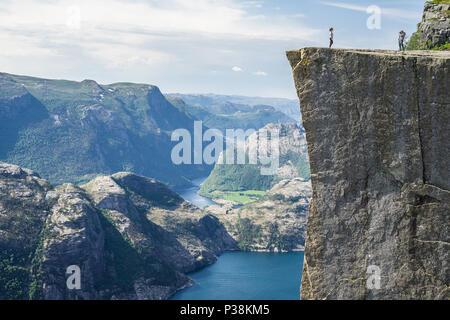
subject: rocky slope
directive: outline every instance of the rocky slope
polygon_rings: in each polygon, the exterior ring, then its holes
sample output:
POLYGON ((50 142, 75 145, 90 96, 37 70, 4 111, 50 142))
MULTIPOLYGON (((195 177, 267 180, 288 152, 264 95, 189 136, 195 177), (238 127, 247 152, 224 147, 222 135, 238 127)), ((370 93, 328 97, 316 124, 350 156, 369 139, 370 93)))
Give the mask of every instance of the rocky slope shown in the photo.
POLYGON ((449 110, 450 74, 450 53, 423 51, 401 53, 389 51, 353 50, 334 50, 318 48, 305 48, 286 53, 293 69, 294 80, 300 100, 310 159, 313 196, 309 210, 307 236, 301 295, 301 299, 449 299, 450 272, 449 265, 450 172, 449 168, 450 114, 449 110), (377 274, 369 277, 368 271, 379 270, 380 282, 377 286, 377 274))
POLYGON ((171 150, 176 143, 170 141, 171 131, 182 128, 192 131, 194 118, 168 102, 157 87, 144 84, 120 83, 108 85, 101 85, 89 79, 81 82, 43 79, 0 73, 0 160, 35 170, 52 183, 59 184, 66 182, 83 183, 88 181, 98 174, 110 174, 121 171, 129 171, 156 178, 174 186, 189 185, 190 179, 202 177, 208 174, 212 168, 206 165, 174 165, 171 160, 171 150))
POLYGON ((309 179, 310 175, 307 153, 307 146, 303 127, 299 124, 291 123, 285 124, 269 124, 254 133, 248 137, 244 146, 246 155, 248 157, 250 150, 258 150, 258 154, 268 154, 266 151, 267 141, 272 141, 275 139, 265 136, 262 131, 278 130, 279 134, 278 143, 279 148, 278 167, 272 175, 263 175, 261 169, 263 166, 259 160, 257 164, 250 164, 248 159, 245 164, 228 164, 226 162, 227 151, 223 152, 210 175, 203 183, 199 193, 205 196, 211 197, 215 197, 218 191, 231 191, 254 190, 266 191, 282 180, 287 179, 292 179, 298 177, 309 179))
POLYGON ((224 225, 231 236, 238 242, 239 246, 242 250, 255 251, 301 251, 304 249, 306 229, 306 222, 308 207, 311 196, 311 187, 310 182, 300 178, 281 181, 268 191, 264 197, 254 202, 249 203, 238 209, 223 209, 227 206, 211 206, 204 209, 217 216, 224 225))
POLYGON ((185 274, 214 262, 224 249, 237 249, 236 244, 216 217, 203 213, 200 209, 185 201, 163 184, 155 180, 128 173, 120 173, 110 176, 99 177, 80 187, 70 184, 64 184, 55 188, 32 171, 0 162, 0 299, 166 299, 177 290, 192 282, 185 274), (81 268, 81 290, 69 290, 66 285, 66 268, 75 264, 81 268))
POLYGON ((447 1, 436 1, 430 2, 430 1, 425 4, 422 21, 418 25, 418 31, 414 34, 409 42, 408 49, 427 49, 438 48, 450 42, 450 3, 447 1))

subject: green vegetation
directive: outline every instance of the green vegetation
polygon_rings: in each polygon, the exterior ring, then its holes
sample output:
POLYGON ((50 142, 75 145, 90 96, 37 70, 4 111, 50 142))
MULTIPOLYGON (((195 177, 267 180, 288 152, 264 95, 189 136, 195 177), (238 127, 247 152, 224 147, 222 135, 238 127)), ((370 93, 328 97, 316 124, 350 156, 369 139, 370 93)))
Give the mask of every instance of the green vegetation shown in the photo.
POLYGON ((257 200, 261 198, 265 195, 265 191, 256 190, 234 191, 219 191, 215 190, 207 195, 211 197, 214 199, 223 199, 235 202, 242 204, 246 204, 257 200))
POLYGON ((43 266, 43 253, 44 243, 46 239, 50 238, 51 234, 44 225, 40 233, 39 238, 39 242, 34 254, 31 264, 30 275, 31 283, 30 281, 29 297, 27 297, 31 300, 38 300, 42 299, 43 295, 43 281, 44 273, 42 268, 43 266))
POLYGON ((303 179, 309 180, 311 176, 310 173, 310 168, 308 159, 306 154, 303 154, 299 152, 289 151, 287 153, 283 154, 280 155, 280 163, 281 165, 285 164, 289 162, 292 162, 298 173, 298 177, 305 178, 303 179))
MULTIPOLYGON (((224 155, 224 164, 216 164, 213 170, 209 176, 203 183, 198 193, 203 196, 213 198, 219 198, 236 201, 242 203, 247 203, 258 199, 260 195, 249 197, 245 192, 255 193, 255 191, 266 191, 285 178, 275 175, 261 175, 261 165, 249 164, 248 156, 246 156, 246 164, 226 164, 226 159, 228 154, 225 150, 224 155)), ((284 149, 279 156, 279 167, 287 166, 293 170, 295 176, 310 180, 310 170, 307 152, 303 150, 296 150, 297 147, 289 150, 284 149)), ((280 125, 280 139, 293 135, 294 130, 302 130, 296 125, 280 125)), ((235 159, 234 163, 238 162, 235 159)))
POLYGON ((427 1, 426 3, 433 4, 450 4, 450 0, 435 0, 431 1, 427 1))
POLYGON ((406 43, 405 48, 406 46, 406 50, 435 50, 437 51, 450 50, 450 44, 448 41, 446 44, 439 46, 432 47, 432 43, 431 40, 426 41, 422 36, 421 32, 419 31, 418 31, 411 36, 410 40, 406 43))
MULTIPOLYGON (((238 245, 241 250, 248 251, 254 249, 255 244, 259 243, 262 237, 267 237, 267 235, 263 235, 263 229, 261 226, 254 224, 249 218, 240 218, 240 216, 236 224, 236 228, 238 236, 238 245)), ((264 226, 265 233, 268 233, 268 239, 266 249, 271 251, 275 249, 282 251, 289 251, 293 249, 293 245, 295 241, 292 236, 280 233, 278 224, 275 222, 267 222, 264 226)))
POLYGON ((18 249, 10 249, 0 248, 0 299, 5 300, 23 300, 28 298, 29 282, 30 284, 29 271, 27 267, 29 261, 28 252, 18 249))
MULTIPOLYGON (((437 14, 437 17, 429 18, 417 24, 418 31, 412 34, 410 40, 406 42, 405 46, 406 50, 449 50, 449 47, 447 43, 443 45, 436 45, 438 42, 431 40, 434 36, 439 34, 439 30, 435 30, 439 24, 433 23, 440 21, 440 17, 443 16, 450 17, 450 10, 433 10, 433 13, 437 14), (424 27, 423 25, 429 23, 432 28, 424 27), (423 31, 425 30, 432 30, 430 31, 423 31), (430 34, 424 34, 424 32, 428 33, 430 34)), ((436 0, 434 1, 427 1, 428 4, 450 4, 450 0, 436 0)), ((439 39, 440 43, 442 43, 442 39, 439 39)))
POLYGON ((267 229, 269 233, 269 238, 267 246, 267 249, 277 248, 280 251, 288 251, 292 250, 293 246, 293 240, 288 235, 284 235, 280 234, 279 227, 277 223, 275 222, 268 222, 266 226, 267 229))
POLYGON ((0 248, 0 300, 4 299, 9 300, 23 300, 30 299, 34 300, 42 298, 42 253, 43 243, 47 234, 43 229, 34 243, 38 243, 37 247, 34 245, 28 248, 0 248))
POLYGON ((256 240, 262 236, 261 231, 261 227, 253 224, 251 220, 247 218, 240 219, 240 216, 236 224, 236 227, 238 235, 238 245, 241 250, 246 251, 250 251, 253 247, 256 240))
POLYGON ((142 248, 136 247, 132 244, 131 240, 119 232, 115 225, 113 220, 109 217, 108 210, 98 209, 101 224, 105 234, 105 265, 109 267, 110 272, 106 272, 104 279, 98 279, 96 286, 99 289, 107 289, 119 290, 119 292, 132 292, 134 283, 138 278, 143 277, 150 279, 156 279, 154 285, 166 285, 175 283, 177 279, 177 275, 172 266, 167 266, 157 258, 143 253, 142 248))
POLYGON ((199 192, 199 194, 206 196, 215 191, 232 191, 255 190, 264 191, 270 188, 271 183, 275 177, 271 176, 263 176, 260 172, 260 168, 256 165, 247 164, 237 165, 217 164, 211 174, 203 183, 199 192))
POLYGON ((409 41, 406 42, 405 46, 406 50, 428 50, 431 45, 431 41, 426 41, 423 37, 420 31, 418 31, 412 35, 409 41))
POLYGON ((157 88, 149 85, 121 83, 103 86, 91 80, 79 82, 41 79, 4 74, 0 74, 0 93, 1 103, 5 107, 0 118, 0 136, 6 137, 0 146, 0 160, 35 170, 52 183, 57 184, 68 182, 79 184, 86 182, 96 175, 107 174, 122 171, 130 171, 143 175, 153 177, 172 185, 189 185, 189 179, 203 176, 210 170, 210 166, 202 165, 191 166, 187 165, 175 166, 171 160, 171 151, 176 142, 171 142, 170 135, 173 130, 180 128, 193 129, 193 118, 185 112, 181 111, 168 102, 157 88))
POLYGON ((129 240, 124 238, 119 231, 115 228, 114 223, 108 216, 107 210, 101 210, 99 215, 101 224, 105 232, 105 251, 107 252, 105 264, 112 267, 115 272, 106 272, 106 278, 98 282, 99 288, 110 288, 115 286, 126 292, 132 291, 134 280, 138 278, 143 272, 144 263, 137 252, 135 248, 133 248, 129 240))
POLYGON ((448 41, 447 43, 441 46, 437 46, 433 48, 432 49, 432 50, 441 51, 446 50, 450 50, 450 44, 448 41))
MULTIPOLYGON (((28 299, 31 292, 36 292, 34 267, 39 260, 38 256, 40 245, 44 236, 43 227, 45 218, 45 214, 48 209, 46 204, 36 204, 32 198, 22 198, 10 195, 5 192, 0 195, 1 205, 6 213, 0 215, 0 230, 5 231, 0 240, 0 299, 28 299), (17 243, 21 246, 17 249, 17 243)), ((26 187, 32 192, 40 193, 40 187, 31 182, 26 187)), ((9 182, 14 183, 13 178, 9 182)), ((10 179, 3 179, 7 181, 10 179)))

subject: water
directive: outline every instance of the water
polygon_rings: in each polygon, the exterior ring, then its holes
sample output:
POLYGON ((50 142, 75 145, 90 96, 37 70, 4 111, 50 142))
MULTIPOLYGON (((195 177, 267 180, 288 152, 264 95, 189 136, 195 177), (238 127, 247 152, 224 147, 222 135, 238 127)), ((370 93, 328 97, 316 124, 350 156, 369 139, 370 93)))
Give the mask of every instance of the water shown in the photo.
MULTIPOLYGON (((283 253, 228 252, 227 252, 222 255, 216 263, 190 275, 196 284, 179 292, 170 299, 176 300, 298 300, 303 264, 303 252, 283 253)), ((182 197, 200 208, 214 204, 216 202, 197 194, 201 184, 207 177, 193 180, 194 187, 176 190, 182 197)))
POLYGON ((210 205, 216 204, 216 203, 208 198, 198 195, 197 193, 200 188, 201 184, 208 177, 202 177, 204 178, 199 178, 191 181, 194 185, 193 187, 182 189, 175 190, 182 198, 188 201, 189 201, 198 207, 202 209, 207 206, 210 205))
POLYGON ((225 252, 216 263, 197 272, 188 275, 195 281, 195 285, 179 292, 170 299, 175 300, 298 300, 300 293, 301 274, 303 266, 303 252, 281 253, 232 252, 225 252))

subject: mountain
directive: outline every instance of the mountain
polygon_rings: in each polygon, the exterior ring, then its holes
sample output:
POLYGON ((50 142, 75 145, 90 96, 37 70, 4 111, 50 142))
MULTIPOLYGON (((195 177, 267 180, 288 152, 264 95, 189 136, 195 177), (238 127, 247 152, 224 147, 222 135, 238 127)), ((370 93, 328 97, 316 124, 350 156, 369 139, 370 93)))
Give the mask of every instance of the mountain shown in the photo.
POLYGON ((207 110, 212 106, 215 106, 223 104, 233 104, 245 107, 260 106, 271 106, 276 110, 285 114, 296 121, 296 122, 301 121, 300 107, 299 106, 298 100, 293 99, 277 98, 252 97, 233 95, 202 94, 185 94, 174 93, 165 95, 168 97, 173 97, 182 99, 188 105, 200 107, 207 110))
POLYGON ((266 105, 257 105, 253 106, 224 102, 217 104, 205 106, 186 104, 180 97, 168 96, 167 98, 173 105, 195 117, 196 119, 201 120, 206 127, 220 130, 224 135, 227 129, 253 129, 257 130, 270 123, 295 123, 295 120, 284 113, 275 109, 274 107, 266 105))
POLYGON ((266 191, 281 180, 301 177, 308 180, 310 178, 306 139, 305 140, 304 130, 300 124, 269 124, 252 135, 246 140, 245 151, 247 158, 246 164, 226 164, 227 150, 222 154, 208 178, 202 183, 199 194, 209 197, 217 197, 222 198, 228 194, 247 190, 266 191), (266 140, 272 141, 271 138, 267 138, 262 134, 266 130, 278 130, 279 134, 278 142, 279 150, 279 167, 272 175, 263 175, 261 171, 262 166, 261 163, 253 164, 249 164, 248 157, 250 146, 255 145, 255 141, 259 141, 258 150, 262 151, 266 140))
POLYGON ((138 174, 156 178, 172 185, 189 185, 190 179, 206 176, 212 167, 204 165, 173 165, 171 159, 171 150, 175 143, 170 140, 171 131, 182 127, 192 132, 194 119, 187 113, 181 111, 168 102, 157 87, 144 84, 120 83, 108 85, 101 85, 89 79, 79 82, 60 80, 51 80, 0 73, 0 160, 36 170, 52 183, 57 184, 66 182, 83 183, 100 174, 109 174, 120 171, 132 171, 138 174))
POLYGON ((413 34, 407 45, 407 50, 425 50, 429 49, 438 50, 450 50, 450 1, 446 0, 436 0, 434 1, 428 1, 425 5, 422 20, 418 25, 418 31, 413 34))
POLYGON ((287 52, 300 99, 309 152, 313 195, 308 216, 308 224, 301 295, 301 299, 348 299, 353 300, 372 299, 383 300, 450 299, 450 249, 450 143, 449 81, 450 51, 393 51, 316 48, 304 48, 287 52))
POLYGON ((279 252, 294 251, 303 251, 305 243, 306 231, 306 224, 308 207, 311 196, 311 186, 310 182, 300 178, 295 178, 290 180, 283 180, 274 186, 260 199, 245 205, 237 209, 226 209, 225 213, 222 208, 216 208, 217 206, 207 207, 205 210, 217 216, 224 225, 229 233, 237 242, 241 250, 252 251, 275 251, 279 252))
POLYGON ((213 263, 224 250, 233 250, 237 248, 236 244, 216 217, 205 213, 183 199, 160 182, 130 173, 118 173, 111 176, 100 176, 82 186, 66 184, 55 187, 31 170, 0 162, 0 299, 166 299, 176 291, 193 283, 185 274, 213 263), (78 266, 80 270, 80 289, 70 290, 66 284, 68 276, 66 272, 69 266, 78 266))

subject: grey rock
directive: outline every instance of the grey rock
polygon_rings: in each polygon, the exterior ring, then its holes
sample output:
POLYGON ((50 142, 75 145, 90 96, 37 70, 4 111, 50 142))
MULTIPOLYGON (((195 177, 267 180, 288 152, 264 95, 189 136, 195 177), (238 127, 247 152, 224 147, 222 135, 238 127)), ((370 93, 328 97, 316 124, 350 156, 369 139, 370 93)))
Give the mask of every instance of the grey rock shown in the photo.
MULTIPOLYGON (((280 252, 303 251, 305 242, 307 215, 309 203, 311 196, 311 182, 300 178, 281 181, 269 190, 264 197, 258 200, 247 204, 240 208, 231 210, 227 210, 228 214, 217 214, 217 217, 222 221, 230 235, 241 245, 241 249, 252 251, 275 251, 280 252), (247 224, 246 230, 241 227, 243 223, 247 224), (249 233, 253 233, 253 237, 249 237, 249 233)), ((209 207, 205 208, 208 212, 209 207)))
POLYGON ((46 236, 43 243, 42 262, 41 270, 45 275, 43 282, 43 299, 97 299, 102 298, 95 288, 97 283, 102 282, 105 268, 104 261, 104 233, 97 213, 82 190, 69 183, 59 187, 55 190, 59 195, 58 200, 53 206, 46 222, 46 236), (73 265, 80 267, 81 285, 80 290, 68 290, 66 283, 66 271, 68 267, 73 265))
POLYGON ((424 9, 423 17, 418 29, 418 32, 425 41, 427 41, 427 46, 430 48, 443 45, 450 41, 450 4, 438 4, 426 3, 424 9))
POLYGON ((449 228, 450 206, 449 200, 450 178, 449 162, 450 120, 449 103, 450 81, 450 53, 426 51, 400 52, 372 50, 333 50, 321 48, 306 48, 287 52, 299 98, 308 146, 312 178, 313 197, 310 204, 301 295, 301 299, 449 299, 450 272, 448 267, 450 238, 449 228), (366 285, 369 279, 368 267, 374 265, 381 269, 380 289, 366 285))
POLYGON ((49 300, 74 299, 167 299, 178 290, 193 284, 192 280, 185 274, 215 262, 222 251, 237 249, 236 243, 217 218, 204 212, 186 201, 159 181, 128 173, 119 173, 112 176, 101 176, 80 187, 70 184, 65 184, 55 188, 32 171, 0 162, 0 299, 45 299, 49 300), (81 285, 79 289, 68 288, 66 283, 68 276, 66 272, 69 266, 80 267, 81 285), (14 274, 8 270, 21 270, 14 274))

